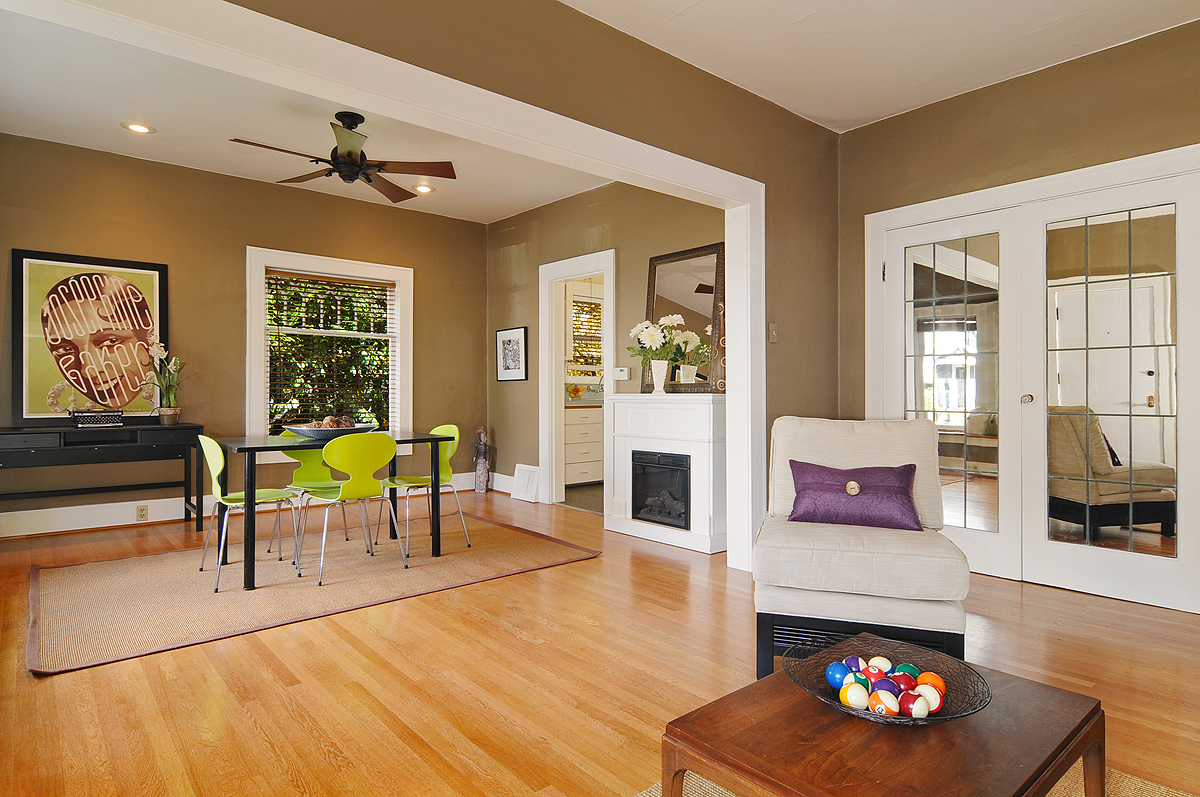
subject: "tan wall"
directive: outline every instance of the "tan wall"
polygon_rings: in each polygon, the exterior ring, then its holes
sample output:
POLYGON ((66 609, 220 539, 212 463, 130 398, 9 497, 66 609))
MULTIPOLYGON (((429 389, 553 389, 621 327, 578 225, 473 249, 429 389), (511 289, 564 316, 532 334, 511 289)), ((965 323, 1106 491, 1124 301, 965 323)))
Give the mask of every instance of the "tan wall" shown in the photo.
MULTIPOLYGON (((485 227, 479 224, 44 142, 0 134, 0 163, 54 164, 54 178, 39 168, 9 169, 0 183, 0 252, 20 248, 168 264, 170 352, 186 361, 189 378, 179 391, 184 420, 202 423, 213 436, 242 434, 245 421, 245 258, 248 245, 414 268, 414 422, 419 429, 453 421, 469 435, 486 419, 486 323, 485 227)), ((95 468, 76 466, 64 469, 31 469, 6 473, 4 490, 42 489, 67 481, 74 485, 99 484, 109 477, 95 468)), ((0 350, 0 385, 10 385, 11 269, 0 270, 4 339, 0 350)), ((0 425, 9 425, 11 399, 7 387, 0 391, 0 425)), ((472 470, 470 445, 453 460, 456 470, 472 470)), ((33 507, 34 501, 5 502, 0 511, 33 507)), ((281 465, 268 475, 267 486, 289 471, 281 465)), ((427 454, 412 466, 428 468, 427 454)), ((74 503, 103 500, 87 495, 74 503)), ((112 496, 112 500, 127 500, 129 493, 112 496)))
MULTIPOLYGON (((837 410, 837 275, 836 271, 837 135, 553 0, 348 0, 332 15, 328 3, 317 0, 238 0, 238 4, 465 82, 760 181, 766 185, 766 318, 779 324, 779 344, 767 346, 767 415, 800 414, 834 417, 837 410)), ((492 411, 510 412, 493 404, 492 411)))
POLYGON ((539 266, 560 260, 609 249, 616 250, 615 365, 631 367, 632 380, 617 383, 617 392, 638 392, 641 366, 626 350, 629 329, 645 318, 649 258, 721 241, 724 233, 724 211, 618 183, 613 183, 488 225, 489 336, 499 329, 528 325, 531 355, 528 382, 496 382, 494 344, 488 350, 490 441, 495 445, 495 472, 512 475, 516 463, 537 465, 539 444, 538 409, 539 266))
POLYGON ((843 134, 840 143, 839 267, 841 286, 839 301, 841 362, 839 411, 842 418, 862 418, 864 411, 864 216, 871 213, 1200 142, 1200 23, 1194 23, 948 100, 843 134))

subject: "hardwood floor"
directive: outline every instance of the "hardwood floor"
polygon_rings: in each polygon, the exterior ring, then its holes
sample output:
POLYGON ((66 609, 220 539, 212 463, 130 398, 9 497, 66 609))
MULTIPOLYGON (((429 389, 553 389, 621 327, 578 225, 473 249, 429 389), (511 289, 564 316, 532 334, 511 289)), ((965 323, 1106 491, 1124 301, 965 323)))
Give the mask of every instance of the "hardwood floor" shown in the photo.
MULTIPOLYGON (((202 537, 179 523, 0 541, 0 761, 0 793, 7 795, 284 795, 543 795, 632 797, 659 778, 661 734, 666 722, 753 680, 754 618, 750 575, 727 569, 723 554, 711 557, 603 531, 601 518, 585 512, 463 492, 463 510, 604 550, 598 558, 126 661, 35 680, 24 668, 30 563, 63 564, 199 545, 202 537)), ((1200 617, 977 575, 968 602, 967 658, 980 664, 1101 698, 1108 714, 1108 765, 1175 788, 1197 790, 1200 766, 1192 752, 1200 736, 1200 695, 1187 684, 1200 667, 1200 617)))

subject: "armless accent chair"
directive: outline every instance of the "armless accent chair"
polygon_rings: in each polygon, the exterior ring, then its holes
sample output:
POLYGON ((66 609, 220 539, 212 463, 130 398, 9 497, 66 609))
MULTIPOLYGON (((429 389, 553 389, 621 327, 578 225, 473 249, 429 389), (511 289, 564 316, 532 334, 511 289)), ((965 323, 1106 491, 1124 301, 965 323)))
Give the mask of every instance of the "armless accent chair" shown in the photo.
MULTIPOLYGON (((964 654, 965 614, 961 602, 969 592, 970 574, 966 557, 940 530, 943 525, 942 497, 939 476, 937 427, 929 420, 869 421, 840 421, 784 416, 774 421, 771 441, 768 514, 754 538, 752 561, 757 628, 757 673, 760 678, 773 672, 774 658, 793 644, 825 647, 863 631, 947 653, 961 659, 964 654), (916 465, 911 492, 920 530, 790 520, 797 492, 790 460, 840 469, 916 465)), ((863 486, 851 481, 845 484, 845 494, 856 497, 863 486)), ((874 520, 866 512, 855 520, 874 520)))
MULTIPOLYGON (((459 430, 456 425, 449 424, 435 427, 430 434, 453 436, 452 443, 442 443, 440 447, 440 491, 450 490, 455 499, 468 549, 471 545, 458 495, 451 485, 453 473, 450 463, 451 458, 457 450, 459 443, 459 430)), ((432 477, 416 476, 397 476, 382 480, 383 490, 398 489, 405 491, 406 540, 405 545, 407 550, 409 531, 409 498, 412 492, 425 490, 430 516, 432 515, 432 503, 429 499, 432 483, 432 477)), ((376 540, 378 539, 382 518, 382 507, 377 527, 376 540)), ((391 503, 385 496, 385 501, 390 507, 391 503)))
MULTIPOLYGON (((307 493, 313 490, 337 490, 343 482, 334 478, 329 468, 323 460, 323 451, 316 449, 283 450, 284 455, 299 463, 299 467, 293 471, 291 482, 284 488, 297 494, 301 501, 307 493)), ((345 540, 349 542, 348 523, 344 503, 342 509, 345 540)), ((300 435, 285 429, 280 436, 300 438, 300 435)), ((304 523, 304 516, 302 512, 300 523, 304 523)))
MULTIPOLYGON (((335 489, 307 491, 305 507, 316 501, 325 504, 325 511, 318 576, 318 587, 322 584, 329 509, 353 501, 359 504, 360 520, 367 553, 373 556, 374 552, 367 524, 366 504, 369 499, 378 498, 381 492, 381 480, 374 474, 381 468, 386 466, 396 455, 396 441, 389 435, 379 432, 366 432, 346 435, 332 439, 322 449, 323 459, 328 465, 347 474, 350 478, 335 489)), ((305 533, 301 528, 296 558, 297 575, 301 575, 300 560, 305 533)), ((404 566, 408 567, 406 551, 401 547, 404 566)))
MULTIPOLYGON (((273 489, 256 489, 251 506, 246 506, 245 492, 223 493, 218 479, 226 466, 224 451, 216 441, 206 435, 198 435, 199 440, 211 474, 214 500, 209 526, 205 536, 200 571, 203 571, 210 536, 219 503, 229 508, 242 507, 247 511, 254 511, 254 505, 265 503, 276 503, 276 517, 272 536, 267 549, 281 533, 280 526, 281 505, 287 503, 292 514, 294 542, 297 534, 296 508, 292 502, 295 496, 287 490, 273 489)), ((219 590, 220 564, 221 552, 226 551, 229 514, 226 510, 217 546, 217 570, 214 592, 219 590)), ((280 549, 283 541, 280 535, 280 549)))

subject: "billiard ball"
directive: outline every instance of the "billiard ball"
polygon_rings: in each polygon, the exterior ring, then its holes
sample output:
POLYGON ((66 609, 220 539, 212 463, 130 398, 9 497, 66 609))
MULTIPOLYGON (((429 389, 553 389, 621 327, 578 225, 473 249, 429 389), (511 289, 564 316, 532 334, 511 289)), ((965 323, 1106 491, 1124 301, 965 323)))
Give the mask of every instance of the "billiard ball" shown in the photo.
POLYGON ((899 697, 899 710, 901 715, 911 717, 915 719, 922 719, 928 716, 930 709, 929 703, 926 697, 915 691, 909 690, 902 693, 899 697))
POLYGON ((855 682, 860 684, 870 692, 871 683, 867 678, 867 677, 860 672, 851 672, 848 677, 848 681, 843 683, 855 682))
POLYGON ((889 677, 902 691, 912 690, 917 684, 916 678, 908 673, 896 671, 892 673, 889 677))
POLYGON ((942 693, 935 687, 927 683, 925 684, 918 684, 913 691, 915 691, 926 699, 928 706, 928 712, 933 715, 940 711, 944 703, 944 698, 942 693))
POLYGON ((883 656, 875 656, 868 661, 868 665, 876 667, 889 675, 894 669, 891 661, 883 656))
POLYGON ((900 711, 899 703, 896 696, 888 691, 881 690, 871 693, 868 704, 869 709, 874 713, 882 715, 893 716, 898 715, 900 711))
POLYGON ((825 671, 825 678, 832 689, 840 689, 845 683, 845 679, 850 675, 850 671, 845 664, 839 661, 836 661, 829 664, 825 671))
POLYGON ((855 656, 849 656, 844 659, 843 662, 851 672, 860 672, 868 665, 861 657, 855 656))
POLYGON ((929 684, 936 688, 944 697, 946 690, 946 686, 944 681, 938 674, 931 672, 923 672, 917 677, 917 684, 929 684))
POLYGON ((873 666, 868 666, 861 672, 872 684, 881 679, 886 677, 886 673, 882 670, 873 666))
POLYGON ((869 702, 869 696, 865 687, 857 683, 853 683, 842 687, 839 693, 839 699, 842 704, 857 709, 867 709, 869 702))
POLYGON ((899 673, 906 673, 915 679, 920 675, 921 670, 915 666, 909 663, 902 663, 896 666, 894 672, 899 673))
POLYGON ((902 691, 894 681, 886 677, 876 680, 871 687, 871 692, 880 691, 887 691, 898 697, 902 691))

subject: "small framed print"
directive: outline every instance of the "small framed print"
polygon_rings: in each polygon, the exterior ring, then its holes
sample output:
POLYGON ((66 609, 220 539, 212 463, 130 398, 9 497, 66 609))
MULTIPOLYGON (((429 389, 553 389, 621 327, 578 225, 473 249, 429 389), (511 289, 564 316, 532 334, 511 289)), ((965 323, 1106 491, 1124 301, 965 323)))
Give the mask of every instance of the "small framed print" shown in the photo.
POLYGON ((496 331, 497 381, 524 381, 528 379, 528 353, 527 349, 528 335, 528 327, 518 327, 496 331))

